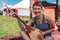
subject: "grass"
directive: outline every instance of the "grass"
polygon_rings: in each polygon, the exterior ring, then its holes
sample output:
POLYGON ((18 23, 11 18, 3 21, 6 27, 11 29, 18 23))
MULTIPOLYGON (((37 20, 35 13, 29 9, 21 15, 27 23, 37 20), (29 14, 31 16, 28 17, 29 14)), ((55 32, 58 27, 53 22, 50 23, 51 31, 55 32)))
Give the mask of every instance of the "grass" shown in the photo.
MULTIPOLYGON (((6 37, 12 35, 19 35, 20 31, 18 23, 16 19, 17 18, 13 18, 8 16, 0 16, 0 38, 6 37)), ((24 21, 25 20, 26 22, 26 19, 21 19, 24 21)))

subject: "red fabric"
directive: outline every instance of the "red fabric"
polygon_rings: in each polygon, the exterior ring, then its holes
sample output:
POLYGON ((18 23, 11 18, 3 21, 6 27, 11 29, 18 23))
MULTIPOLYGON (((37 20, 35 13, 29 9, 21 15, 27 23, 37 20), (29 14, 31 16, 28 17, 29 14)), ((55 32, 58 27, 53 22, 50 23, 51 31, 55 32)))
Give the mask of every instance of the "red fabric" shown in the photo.
POLYGON ((34 0, 34 4, 36 1, 38 0, 34 0))
POLYGON ((8 8, 6 11, 7 16, 9 13, 8 8))

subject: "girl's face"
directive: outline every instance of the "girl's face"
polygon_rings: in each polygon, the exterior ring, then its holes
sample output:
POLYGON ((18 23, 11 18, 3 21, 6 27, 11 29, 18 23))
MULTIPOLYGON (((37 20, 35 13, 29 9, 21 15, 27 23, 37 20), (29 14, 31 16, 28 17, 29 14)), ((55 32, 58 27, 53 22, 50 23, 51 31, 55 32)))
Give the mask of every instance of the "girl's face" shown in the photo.
POLYGON ((36 17, 37 17, 41 16, 42 12, 42 8, 39 6, 34 6, 33 9, 33 11, 36 17))

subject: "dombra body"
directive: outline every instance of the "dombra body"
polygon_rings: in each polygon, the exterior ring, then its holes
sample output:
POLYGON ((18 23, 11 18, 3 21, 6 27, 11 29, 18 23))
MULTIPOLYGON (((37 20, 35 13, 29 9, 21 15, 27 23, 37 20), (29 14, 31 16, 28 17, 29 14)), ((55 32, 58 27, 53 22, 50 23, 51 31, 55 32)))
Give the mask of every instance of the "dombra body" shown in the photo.
POLYGON ((44 36, 41 36, 41 38, 37 37, 42 33, 39 29, 34 29, 36 30, 31 30, 31 33, 30 31, 29 35, 31 39, 32 40, 43 40, 44 38, 44 36))

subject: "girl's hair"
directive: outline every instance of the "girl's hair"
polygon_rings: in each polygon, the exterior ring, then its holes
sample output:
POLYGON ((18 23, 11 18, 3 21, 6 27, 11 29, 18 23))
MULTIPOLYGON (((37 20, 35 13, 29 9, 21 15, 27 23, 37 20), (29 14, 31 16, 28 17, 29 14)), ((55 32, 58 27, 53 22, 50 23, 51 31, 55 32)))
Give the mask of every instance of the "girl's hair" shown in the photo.
POLYGON ((32 7, 33 8, 35 6, 40 6, 42 9, 42 2, 40 1, 38 1, 34 3, 32 7))

